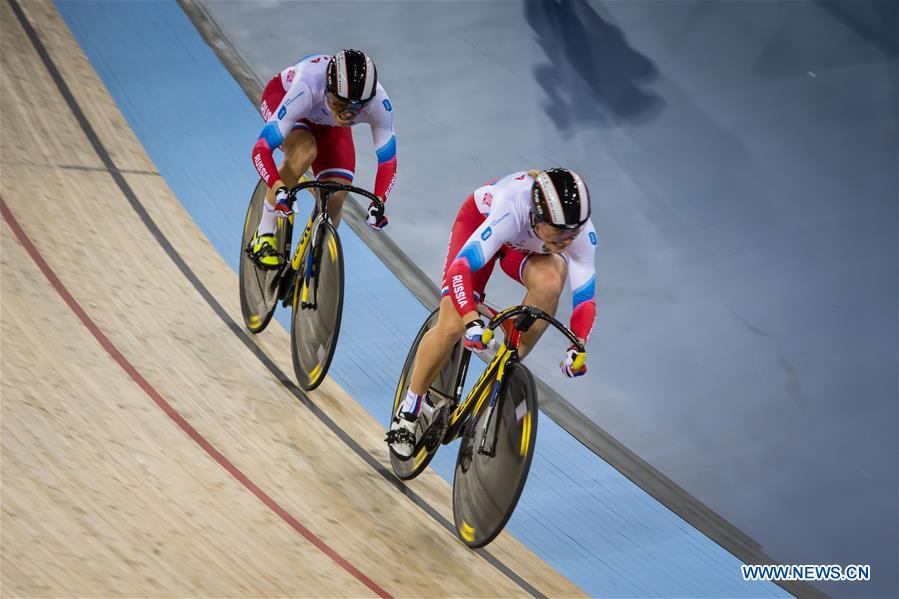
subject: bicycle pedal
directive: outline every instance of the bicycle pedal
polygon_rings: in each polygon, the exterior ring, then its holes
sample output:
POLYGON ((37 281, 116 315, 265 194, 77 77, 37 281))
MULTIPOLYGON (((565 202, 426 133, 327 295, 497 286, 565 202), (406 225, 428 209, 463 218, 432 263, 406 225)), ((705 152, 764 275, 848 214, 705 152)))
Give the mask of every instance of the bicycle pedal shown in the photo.
POLYGON ((281 257, 283 257, 279 252, 272 252, 264 254, 254 252, 251 247, 247 246, 244 251, 255 267, 261 270, 266 270, 271 271, 280 269, 283 265, 282 263, 268 265, 261 262, 262 258, 268 255, 275 255, 281 257))
POLYGON ((409 431, 405 429, 397 429, 393 430, 388 430, 385 436, 385 440, 388 444, 390 453, 401 461, 407 461, 417 454, 420 449, 420 444, 414 444, 414 448, 412 452, 409 456, 404 456, 399 454, 394 450, 393 445, 395 442, 402 441, 410 442, 414 443, 414 435, 409 431))
POLYGON ((425 447, 430 451, 434 451, 439 445, 443 438, 448 422, 448 411, 440 407, 438 407, 430 423, 428 424, 428 428, 423 431, 420 441, 416 446, 416 453, 421 447, 425 447))

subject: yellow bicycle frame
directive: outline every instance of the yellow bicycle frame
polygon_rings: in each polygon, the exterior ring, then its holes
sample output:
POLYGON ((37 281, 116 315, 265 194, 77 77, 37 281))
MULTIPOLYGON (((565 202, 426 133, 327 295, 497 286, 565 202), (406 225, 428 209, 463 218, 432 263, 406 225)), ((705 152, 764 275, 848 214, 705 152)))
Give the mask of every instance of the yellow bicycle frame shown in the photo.
MULTIPOLYGON (((299 272, 300 262, 311 237, 311 233, 313 225, 313 220, 311 215, 308 220, 299 244, 291 260, 291 269, 299 272)), ((297 302, 298 298, 305 302, 308 298, 308 284, 304 277, 301 285, 297 284, 294 288, 294 295, 292 305, 293 309, 297 310, 297 302)))
MULTIPOLYGON (((299 272, 300 262, 310 239, 313 226, 313 219, 311 214, 307 222, 299 243, 291 259, 291 269, 299 272)), ((297 309, 297 302, 299 298, 303 302, 307 301, 309 291, 307 281, 303 280, 302 285, 295 285, 294 290, 294 296, 292 302, 293 311, 297 309)), ((299 182, 308 182, 310 179, 304 175, 299 182)), ((291 215, 291 223, 295 216, 291 215)))
MULTIPOLYGON (((451 427, 457 423, 464 415, 467 407, 476 396, 478 398, 474 408, 476 414, 492 390, 493 386, 485 384, 489 377, 493 377, 498 382, 503 380, 510 350, 504 342, 491 362, 482 374, 467 397, 453 412, 449 425, 451 427)), ((519 307, 510 307, 496 314, 492 320, 497 320, 519 307)))
MULTIPOLYGON (((291 259, 290 266, 293 271, 299 272, 301 261, 306 249, 310 242, 313 229, 324 216, 320 214, 313 220, 314 212, 309 217, 298 245, 291 259)), ((294 292, 292 302, 292 309, 296 312, 299 301, 307 302, 309 293, 308 276, 304 276, 302 282, 297 281, 294 286, 294 292)), ((322 362, 319 362, 309 373, 310 383, 317 381, 321 372, 322 362)), ((328 248, 332 261, 336 259, 337 250, 336 243, 333 237, 328 237, 328 248)), ((306 175, 300 178, 300 182, 311 181, 306 175)), ((294 216, 289 216, 292 224, 294 216)))
POLYGON ((469 404, 477 398, 474 406, 473 413, 477 413, 493 389, 493 385, 487 383, 492 379, 498 385, 503 379, 511 350, 503 343, 488 366, 479 378, 472 390, 454 411, 450 420, 449 427, 453 426, 466 414, 469 404))

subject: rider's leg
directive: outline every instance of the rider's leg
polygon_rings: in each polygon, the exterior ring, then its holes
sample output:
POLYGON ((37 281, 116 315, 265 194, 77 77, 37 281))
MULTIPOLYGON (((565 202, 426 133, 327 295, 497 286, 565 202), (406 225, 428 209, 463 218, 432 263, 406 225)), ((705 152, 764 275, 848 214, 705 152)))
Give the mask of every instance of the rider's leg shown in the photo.
MULTIPOLYGON (((282 264, 282 258, 275 249, 276 243, 275 232, 277 228, 278 218, 274 208, 274 190, 268 188, 257 229, 248 249, 254 261, 263 268, 276 268, 282 264)), ((296 128, 288 134, 282 145, 285 157, 283 162, 279 169, 279 175, 282 182, 289 186, 295 185, 301 175, 309 166, 316 156, 316 145, 315 140, 311 133, 306 128, 296 128)))
MULTIPOLYGON (((419 345, 411 373, 409 390, 392 422, 388 438, 392 451, 402 458, 409 458, 415 445, 431 424, 436 413, 436 406, 428 401, 427 393, 451 353, 454 344, 458 342, 464 332, 464 324, 448 294, 441 300, 437 323, 426 333, 419 345)), ((448 293, 449 287, 446 277, 446 271, 471 234, 486 218, 478 211, 473 196, 469 196, 463 204, 452 228, 444 273, 443 290, 448 293)), ((494 265, 494 256, 473 275, 472 284, 476 301, 481 297, 494 265)))
MULTIPOLYGON (((478 228, 485 218, 478 210, 473 195, 469 195, 461 206, 452 228, 444 269, 442 291, 445 295, 441 299, 437 324, 423 338, 419 346, 410 380, 409 392, 420 395, 425 394, 438 375, 446 361, 454 344, 463 336, 465 327, 449 295, 451 287, 446 275, 450 266, 472 233, 478 228)), ((473 292, 476 300, 480 300, 495 264, 495 256, 484 264, 472 277, 473 292)))
MULTIPOLYGON (((288 186, 296 185, 302 175, 306 172, 317 157, 317 146, 315 138, 310 130, 306 128, 294 128, 283 141, 282 149, 284 154, 284 159, 279 167, 279 173, 283 182, 288 186)), ((268 189, 265 200, 273 207, 275 202, 273 189, 268 189)))
MULTIPOLYGON (((313 131, 315 135, 318 152, 317 156, 312 163, 312 171, 318 179, 323 181, 327 180, 347 184, 353 184, 355 168, 355 151, 351 128, 345 127, 314 125, 313 131)), ((348 192, 341 191, 329 195, 328 213, 335 227, 340 224, 342 212, 342 207, 348 192)))
MULTIPOLYGON (((555 315, 559 299, 567 277, 567 265, 564 259, 558 254, 548 254, 544 255, 530 255, 524 263, 521 274, 521 280, 527 289, 523 305, 533 305, 550 314, 555 315)), ((518 354, 523 358, 531 350, 547 328, 548 323, 538 319, 522 337, 518 354)))
POLYGON ((461 338, 464 333, 465 329, 462 319, 457 312, 449 296, 444 296, 441 300, 437 324, 425 334, 419 345, 410 379, 409 391, 418 395, 424 395, 437 377, 447 360, 453 347, 461 338))
MULTIPOLYGON (((279 169, 279 174, 282 181, 289 186, 295 185, 301 176, 309 167, 316 157, 317 151, 315 139, 310 131, 304 128, 296 128, 289 133, 282 146, 284 154, 284 159, 279 169)), ((261 219, 257 229, 260 235, 272 235, 277 227, 277 217, 274 211, 274 190, 268 189, 266 193, 266 205, 263 209, 261 219)))
POLYGON ((387 439, 393 452, 404 460, 411 457, 414 447, 430 427, 437 412, 435 404, 429 401, 427 392, 445 362, 453 346, 462 336, 464 329, 462 321, 449 297, 444 297, 441 301, 437 324, 425 334, 420 343, 416 355, 410 380, 409 390, 391 424, 387 439))

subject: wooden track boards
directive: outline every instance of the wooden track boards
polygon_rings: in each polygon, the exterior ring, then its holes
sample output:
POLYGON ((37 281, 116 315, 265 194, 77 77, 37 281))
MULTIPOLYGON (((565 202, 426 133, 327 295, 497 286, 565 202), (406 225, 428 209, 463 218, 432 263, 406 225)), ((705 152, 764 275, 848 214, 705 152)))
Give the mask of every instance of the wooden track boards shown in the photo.
MULTIPOLYGON (((387 593, 395 595, 524 595, 524 589, 462 543, 349 448, 262 365, 204 300, 131 207, 64 100, 8 3, 2 2, 0 195, 21 229, 99 331, 147 383, 137 383, 68 306, 25 249, 5 217, 2 226, 2 550, 2 595, 25 595, 282 595, 372 595, 372 589, 302 535, 201 445, 205 441, 275 503, 387 593), (153 401, 155 392, 196 431, 193 437, 153 401)), ((236 277, 195 226, 153 166, 51 4, 28 2, 21 7, 125 181, 177 252, 233 320, 240 323, 236 277)), ((367 452, 388 469, 382 427, 329 379, 310 399, 367 452)), ((570 596, 581 592, 507 534, 488 547, 490 553, 545 595, 570 596)), ((451 522, 451 502, 448 484, 430 471, 409 486, 451 522)), ((275 322, 255 341, 285 373, 291 374, 288 334, 275 322)))

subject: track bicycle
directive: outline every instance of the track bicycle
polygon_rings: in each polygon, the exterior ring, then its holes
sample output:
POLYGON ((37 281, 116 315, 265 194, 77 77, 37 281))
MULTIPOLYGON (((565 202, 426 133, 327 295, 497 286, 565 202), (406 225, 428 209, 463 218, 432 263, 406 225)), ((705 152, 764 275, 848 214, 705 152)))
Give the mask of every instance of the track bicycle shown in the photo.
POLYGON ((328 213, 328 199, 336 191, 348 191, 381 203, 377 196, 361 188, 332 181, 309 180, 304 177, 299 184, 289 190, 289 200, 294 207, 299 191, 310 189, 316 201, 294 253, 290 255, 295 214, 291 214, 287 219, 278 219, 275 235, 276 249, 282 260, 279 266, 272 268, 262 266, 252 259, 250 244, 261 216, 267 188, 263 180, 258 183, 250 200, 243 230, 239 271, 241 312, 246 326, 254 335, 262 332, 270 322, 279 301, 291 308, 291 353, 295 375, 300 386, 307 392, 316 389, 326 377, 336 347, 342 315, 344 284, 344 265, 340 239, 328 213))
MULTIPOLYGON (((409 480, 419 475, 432 459, 441 444, 448 444, 461 436, 453 483, 453 512, 456 531, 460 539, 474 549, 490 543, 503 528, 514 510, 526 481, 536 442, 538 398, 532 373, 520 362, 519 349, 521 337, 537 320, 544 320, 562 333, 577 348, 579 355, 574 367, 580 369, 585 358, 584 347, 571 330, 552 316, 533 306, 516 306, 497 313, 485 305, 479 303, 478 312, 491 319, 486 329, 492 332, 501 331, 505 338, 466 398, 461 399, 471 353, 464 349, 461 340, 454 346, 447 362, 429 390, 431 400, 437 408, 433 421, 414 448, 411 457, 405 460, 390 450, 392 471, 402 480, 409 480)), ((437 322, 439 307, 425 321, 411 347, 399 379, 391 419, 395 416, 407 392, 413 364, 421 339, 437 322)))

